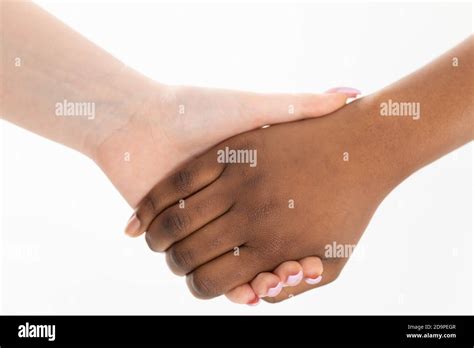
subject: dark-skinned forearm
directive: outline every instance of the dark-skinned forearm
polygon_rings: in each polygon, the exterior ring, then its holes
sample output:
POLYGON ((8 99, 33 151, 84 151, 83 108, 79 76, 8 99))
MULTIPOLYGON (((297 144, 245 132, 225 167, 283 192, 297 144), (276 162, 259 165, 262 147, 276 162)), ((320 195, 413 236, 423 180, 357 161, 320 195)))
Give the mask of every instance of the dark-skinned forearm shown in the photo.
POLYGON ((375 159, 380 162, 385 176, 393 180, 390 184, 397 184, 412 173, 473 139, 473 125, 474 109, 473 105, 474 85, 474 37, 472 35, 460 44, 422 68, 391 85, 374 94, 362 99, 356 106, 366 110, 366 117, 363 121, 370 134, 371 141, 368 146, 372 146, 375 159), (381 116, 387 110, 381 110, 390 103, 419 103, 419 118, 412 116, 381 116))

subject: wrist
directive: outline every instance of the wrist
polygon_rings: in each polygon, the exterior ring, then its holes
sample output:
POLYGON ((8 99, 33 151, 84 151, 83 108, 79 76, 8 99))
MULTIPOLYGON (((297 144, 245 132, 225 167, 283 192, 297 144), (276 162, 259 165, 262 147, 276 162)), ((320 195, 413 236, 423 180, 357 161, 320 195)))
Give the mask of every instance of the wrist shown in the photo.
POLYGON ((366 185, 381 193, 381 199, 416 170, 417 163, 412 155, 413 151, 410 138, 411 134, 401 132, 400 123, 396 120, 383 118, 380 113, 380 107, 383 97, 379 92, 353 101, 348 107, 352 108, 351 115, 345 121, 349 123, 352 141, 351 147, 357 152, 357 159, 360 164, 360 171, 364 172, 367 180, 366 185))
POLYGON ((473 40, 472 36, 459 45, 444 54, 432 62, 406 77, 379 91, 365 98, 360 104, 367 104, 369 129, 373 129, 373 135, 376 146, 374 150, 386 167, 392 169, 395 185, 416 171, 455 149, 473 140, 472 125, 473 106, 472 99, 466 96, 472 95, 473 89, 471 79, 473 68, 473 40), (452 65, 452 57, 456 57, 464 63, 456 67, 452 65))
POLYGON ((84 146, 81 152, 95 161, 96 161, 101 145, 114 134, 125 128, 131 121, 141 117, 146 114, 155 114, 158 119, 161 113, 162 96, 167 93, 168 87, 153 81, 128 68, 125 68, 121 71, 107 80, 107 85, 97 99, 96 116, 86 133, 84 141, 84 146))

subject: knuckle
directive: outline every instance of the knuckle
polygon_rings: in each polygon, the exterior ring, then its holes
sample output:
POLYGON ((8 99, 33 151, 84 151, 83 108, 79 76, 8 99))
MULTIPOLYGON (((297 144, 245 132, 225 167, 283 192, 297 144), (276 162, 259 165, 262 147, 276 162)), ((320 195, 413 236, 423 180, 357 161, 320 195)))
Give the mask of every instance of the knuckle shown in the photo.
POLYGON ((194 180, 194 176, 195 176, 192 170, 188 169, 184 169, 179 171, 173 176, 172 182, 173 181, 174 188, 179 192, 187 192, 192 185, 194 180))
POLYGON ((206 275, 196 272, 190 275, 190 282, 191 290, 194 296, 201 299, 209 299, 214 297, 218 295, 218 293, 216 290, 215 282, 211 278, 206 275))
POLYGON ((173 240, 175 240, 185 231, 189 224, 189 220, 186 214, 182 213, 172 212, 164 216, 162 225, 164 232, 167 236, 173 240))
POLYGON ((145 236, 145 239, 148 246, 153 252, 162 252, 163 250, 157 242, 151 233, 147 232, 145 236))
POLYGON ((157 198, 152 195, 154 194, 147 194, 143 199, 141 205, 144 209, 154 212, 152 213, 157 213, 158 211, 158 203, 156 199, 157 198))
POLYGON ((177 247, 176 246, 170 248, 167 252, 167 261, 170 268, 174 273, 179 275, 183 275, 187 273, 192 270, 193 262, 194 258, 190 249, 177 247))

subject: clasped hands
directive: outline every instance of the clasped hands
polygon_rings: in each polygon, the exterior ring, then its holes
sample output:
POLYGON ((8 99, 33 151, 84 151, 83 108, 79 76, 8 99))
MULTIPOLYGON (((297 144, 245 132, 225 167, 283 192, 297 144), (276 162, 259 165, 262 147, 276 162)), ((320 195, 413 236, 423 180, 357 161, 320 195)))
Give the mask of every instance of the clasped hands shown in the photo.
POLYGON ((355 98, 360 92, 349 88, 336 88, 322 94, 263 94, 191 87, 169 87, 153 81, 130 68, 84 38, 34 4, 23 1, 3 3, 2 43, 4 66, 2 70, 2 118, 26 129, 79 151, 95 161, 135 211, 126 228, 127 234, 137 237, 143 234, 151 250, 164 253, 172 272, 186 277, 191 292, 199 298, 210 298, 224 294, 236 303, 256 304, 262 298, 273 303, 335 280, 351 255, 329 249, 353 250, 379 204, 390 191, 413 172, 472 140, 473 92, 473 35, 424 67, 375 93, 345 105, 348 98, 355 98), (93 105, 98 118, 86 118, 80 113, 73 119, 55 111, 54 107, 65 98, 93 105), (388 112, 379 110, 382 105, 416 105, 416 112, 388 112), (17 26, 21 18, 28 18, 28 24, 17 26))
MULTIPOLYGON (((260 108, 269 108, 251 111, 254 129, 238 135, 210 147, 209 141, 215 129, 187 124, 199 118, 188 113, 206 113, 209 123, 217 113, 235 112, 226 108, 226 102, 234 98, 237 104, 243 103, 238 96, 232 96, 232 92, 203 91, 208 95, 215 94, 208 101, 202 90, 192 88, 186 91, 190 96, 174 97, 175 120, 181 123, 181 134, 173 134, 173 139, 189 141, 188 147, 176 144, 167 151, 182 150, 179 154, 170 154, 168 164, 173 164, 171 159, 178 160, 176 169, 156 180, 155 186, 140 199, 126 229, 127 234, 135 237, 144 233, 147 244, 154 252, 165 252, 168 265, 175 274, 185 277, 190 290, 198 298, 211 298, 224 294, 234 303, 257 304, 261 298, 271 302, 277 302, 316 287, 330 283, 338 276, 349 256, 335 257, 325 255, 325 248, 333 243, 355 246, 377 206, 394 184, 393 175, 385 175, 383 168, 372 164, 384 158, 377 143, 382 134, 375 134, 369 125, 372 121, 370 100, 360 99, 342 108, 348 97, 355 97, 358 91, 350 89, 331 90, 328 94, 313 96, 253 96, 249 105, 236 105, 241 112, 261 102, 260 108), (263 124, 285 120, 278 114, 285 114, 295 106, 296 114, 287 114, 297 121, 278 124, 263 128, 263 124), (224 150, 240 153, 239 160, 218 159, 224 150), (245 161, 249 152, 255 153, 258 160, 256 167, 245 161), (223 106, 218 111, 220 97, 223 106), (326 117, 315 117, 333 112, 326 117), (180 108, 186 111, 180 115, 180 108)), ((224 130, 226 117, 219 118, 224 130)), ((165 113, 165 117, 173 117, 173 113, 165 113)))

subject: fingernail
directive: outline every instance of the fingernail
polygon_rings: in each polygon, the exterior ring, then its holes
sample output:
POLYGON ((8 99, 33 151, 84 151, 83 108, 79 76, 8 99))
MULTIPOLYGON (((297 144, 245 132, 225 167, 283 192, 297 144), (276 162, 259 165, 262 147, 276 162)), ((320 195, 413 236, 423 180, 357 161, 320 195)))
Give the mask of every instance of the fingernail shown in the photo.
POLYGON ((312 285, 317 284, 322 280, 322 275, 320 275, 315 278, 304 278, 304 281, 308 284, 312 285))
POLYGON ((260 303, 260 299, 257 295, 253 300, 247 303, 247 305, 251 306, 255 306, 259 304, 260 303))
POLYGON ((283 285, 280 281, 275 287, 271 288, 269 288, 265 296, 262 297, 274 297, 278 295, 281 291, 283 287, 283 285))
POLYGON ((125 229, 125 233, 130 236, 134 236, 138 233, 140 226, 140 222, 136 215, 136 213, 134 213, 130 218, 127 225, 125 229))
POLYGON ((341 93, 346 95, 347 97, 352 98, 356 97, 357 95, 361 94, 361 91, 357 89, 349 87, 334 87, 325 92, 328 93, 341 93))
POLYGON ((302 280, 303 276, 303 272, 301 270, 300 272, 294 275, 290 275, 287 279, 287 280, 285 284, 287 286, 293 286, 297 284, 302 280))

